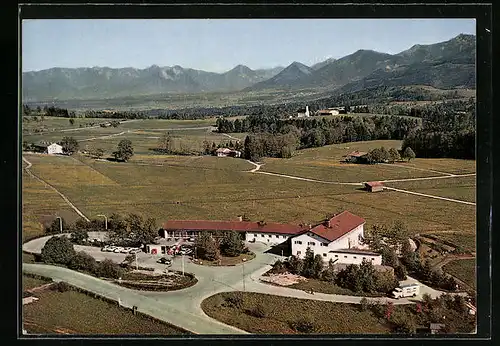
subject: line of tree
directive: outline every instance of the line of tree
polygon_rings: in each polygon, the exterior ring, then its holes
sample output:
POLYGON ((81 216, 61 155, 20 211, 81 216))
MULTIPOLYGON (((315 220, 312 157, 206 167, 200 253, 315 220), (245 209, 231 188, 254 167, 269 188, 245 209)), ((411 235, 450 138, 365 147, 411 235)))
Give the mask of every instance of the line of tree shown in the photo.
MULTIPOLYGON (((294 150, 348 142, 388 139, 403 139, 420 125, 417 119, 383 116, 360 117, 344 116, 331 119, 324 118, 318 119, 290 119, 284 120, 274 117, 250 116, 242 120, 236 119, 233 123, 243 124, 241 128, 243 132, 250 132, 245 141, 245 159, 258 159, 265 156, 274 157, 288 157, 294 150), (275 141, 269 137, 276 137, 275 141)), ((231 121, 223 119, 224 125, 231 121)), ((231 129, 231 124, 225 126, 231 129)), ((234 131, 236 125, 232 125, 234 131)))
POLYGON ((401 152, 395 148, 391 148, 388 150, 382 146, 383 147, 373 149, 368 152, 366 156, 366 160, 360 162, 365 162, 369 164, 380 163, 393 163, 398 162, 405 159, 409 161, 417 156, 415 153, 409 146, 405 148, 405 150, 401 152))
POLYGON ((74 270, 85 272, 99 277, 112 278, 116 279, 122 276, 124 272, 120 265, 108 259, 98 262, 91 256, 84 252, 76 252, 73 244, 67 236, 54 236, 48 239, 41 251, 41 259, 44 263, 62 265, 74 270))

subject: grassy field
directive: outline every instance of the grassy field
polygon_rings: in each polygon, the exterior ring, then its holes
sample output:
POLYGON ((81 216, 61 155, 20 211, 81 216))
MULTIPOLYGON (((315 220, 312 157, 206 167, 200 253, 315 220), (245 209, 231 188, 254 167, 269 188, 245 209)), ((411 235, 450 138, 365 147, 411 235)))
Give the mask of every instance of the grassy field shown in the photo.
POLYGON ((239 256, 235 257, 229 257, 223 256, 222 255, 221 260, 219 265, 219 261, 213 260, 215 261, 208 261, 204 260, 200 262, 196 261, 196 259, 194 263, 202 265, 213 266, 219 266, 217 265, 226 266, 230 266, 239 264, 243 263, 243 260, 247 262, 255 258, 255 253, 250 253, 252 254, 240 254, 239 256))
POLYGON ((386 183, 386 186, 404 189, 405 190, 455 199, 472 202, 476 201, 476 176, 469 176, 467 177, 461 177, 446 179, 400 182, 386 183))
POLYGON ((459 260, 451 261, 443 266, 443 270, 448 273, 456 277, 475 289, 476 287, 476 259, 461 259, 459 260))
MULTIPOLYGON (((128 163, 97 161, 81 155, 70 157, 56 157, 45 155, 25 155, 33 164, 32 171, 64 193, 87 217, 94 218, 99 214, 134 213, 157 218, 159 223, 169 219, 219 219, 230 220, 243 213, 252 220, 299 223, 317 223, 328 214, 346 209, 365 218, 367 229, 374 224, 388 224, 396 220, 404 220, 412 233, 431 233, 456 232, 464 237, 457 240, 473 244, 475 231, 475 207, 391 191, 373 194, 367 193, 354 186, 315 183, 246 172, 255 167, 244 160, 209 156, 187 156, 157 155, 148 149, 157 146, 158 138, 168 129, 188 128, 183 130, 169 130, 177 146, 200 150, 203 140, 228 143, 230 138, 203 128, 214 124, 214 119, 188 121, 170 120, 143 120, 126 123, 116 128, 98 128, 79 131, 47 134, 54 137, 69 134, 80 140, 92 138, 97 139, 80 142, 81 147, 92 146, 105 148, 109 156, 121 139, 131 139, 136 153, 128 163), (98 138, 123 132, 120 136, 98 138)), ((399 148, 402 141, 378 141, 347 143, 303 150, 291 159, 265 159, 261 170, 337 182, 354 182, 436 176, 441 174, 426 170, 435 170, 452 173, 469 173, 475 170, 475 161, 444 159, 417 159, 395 165, 357 165, 340 163, 342 156, 354 150, 366 151, 380 146, 399 148)), ((55 192, 34 179, 23 176, 23 236, 41 233, 41 218, 57 214, 74 220, 77 216, 55 192)), ((475 177, 393 183, 387 185, 403 189, 470 201, 475 201, 475 177)), ((229 134, 243 139, 246 134, 229 134)))
POLYGON ((35 294, 39 298, 37 302, 23 306, 23 324, 28 333, 43 334, 140 334, 174 335, 187 334, 172 326, 158 322, 142 316, 133 315, 131 311, 121 308, 113 304, 88 296, 82 293, 70 290, 64 293, 48 290, 35 294))
POLYGON ((33 178, 23 171, 22 178, 22 224, 23 228, 22 237, 23 242, 27 239, 43 234, 44 226, 52 221, 57 216, 61 216, 71 223, 79 217, 65 202, 57 193, 41 182, 33 178))
POLYGON ((50 280, 43 280, 38 278, 34 278, 26 275, 23 275, 22 278, 22 283, 23 291, 37 287, 41 286, 50 282, 50 280))
MULTIPOLYGON (((28 154, 27 159, 33 163, 32 171, 52 183, 89 217, 96 217, 97 213, 132 212, 149 217, 156 217, 160 222, 169 219, 233 219, 238 215, 244 214, 252 220, 263 220, 279 222, 314 223, 324 218, 327 214, 346 209, 365 218, 368 227, 374 224, 387 223, 399 219, 405 221, 413 233, 455 231, 461 234, 475 234, 475 208, 471 206, 389 191, 373 194, 367 193, 353 186, 321 184, 265 175, 246 173, 253 166, 241 159, 208 157, 136 156, 137 161, 128 163, 111 163, 82 158, 81 161, 66 157, 52 157, 28 154)), ((354 174, 364 174, 356 166, 354 174)), ((30 205, 38 208, 36 198, 30 205)))
POLYGON ((290 323, 294 322, 304 316, 308 316, 315 327, 314 333, 323 334, 359 334, 363 333, 370 334, 388 334, 391 330, 389 326, 381 322, 369 311, 359 311, 357 305, 308 300, 246 292, 243 297, 243 306, 239 308, 225 306, 224 298, 234 293, 224 293, 211 296, 202 302, 202 308, 207 315, 218 320, 255 334, 298 334, 291 328, 290 323), (247 312, 259 305, 264 307, 265 316, 260 318, 252 316, 247 312))

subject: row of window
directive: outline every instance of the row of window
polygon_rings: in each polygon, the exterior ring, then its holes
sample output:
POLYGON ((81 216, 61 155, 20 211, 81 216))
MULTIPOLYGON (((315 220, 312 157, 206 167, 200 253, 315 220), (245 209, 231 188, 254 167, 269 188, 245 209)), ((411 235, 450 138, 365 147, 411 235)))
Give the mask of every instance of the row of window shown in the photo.
MULTIPOLYGON (((314 246, 317 244, 314 242, 308 242, 307 245, 310 246, 314 246)), ((298 244, 301 245, 302 243, 303 242, 299 240, 295 240, 294 243, 294 244, 298 244)), ((329 245, 327 244, 319 242, 320 246, 324 246, 326 247, 329 245)))
MULTIPOLYGON (((286 235, 282 235, 281 237, 284 239, 288 238, 287 237, 286 235)), ((260 234, 261 237, 265 237, 265 235, 264 234, 260 234)), ((270 234, 267 235, 269 236, 267 237, 272 238, 272 235, 270 234)), ((275 235, 276 238, 280 238, 280 237, 279 235, 275 235)), ((254 234, 254 237, 258 237, 258 234, 254 234)))
MULTIPOLYGON (((297 256, 300 256, 301 255, 301 251, 297 251, 297 256)), ((323 257, 327 257, 327 253, 323 253, 323 257)), ((362 257, 362 260, 367 260, 367 258, 366 257, 362 257)), ((334 255, 335 258, 337 258, 340 256, 338 255, 334 255)), ((344 255, 344 258, 348 258, 348 256, 346 255, 344 255)), ((357 257, 355 256, 353 256, 353 259, 357 259, 357 257)), ((370 258, 371 261, 374 261, 374 258, 370 258)))

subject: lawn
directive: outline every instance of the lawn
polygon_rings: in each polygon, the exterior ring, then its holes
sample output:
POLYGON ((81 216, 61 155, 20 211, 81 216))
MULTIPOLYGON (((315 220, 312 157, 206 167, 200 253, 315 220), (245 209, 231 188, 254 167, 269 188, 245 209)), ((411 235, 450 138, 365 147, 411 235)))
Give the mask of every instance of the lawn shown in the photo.
MULTIPOLYGON (((331 283, 315 279, 309 279, 302 281, 285 287, 301 290, 308 292, 312 290, 316 293, 321 293, 338 295, 359 296, 368 296, 379 297, 382 295, 375 293, 371 294, 364 292, 355 292, 349 289, 341 287, 331 283)), ((312 299, 315 297, 311 297, 312 299)))
POLYGON ((476 259, 461 259, 459 260, 452 261, 443 266, 443 270, 448 273, 456 277, 475 289, 476 287, 476 259))
POLYGON ((132 311, 122 308, 118 306, 73 290, 62 292, 48 290, 36 293, 39 301, 23 306, 23 324, 28 333, 41 334, 141 334, 173 335, 188 334, 175 327, 140 315, 133 315, 132 311))
POLYGON ((46 284, 50 282, 52 280, 46 279, 48 280, 43 280, 39 278, 35 278, 30 276, 24 275, 22 277, 22 283, 23 291, 41 286, 46 284))
POLYGON ((388 334, 391 330, 390 326, 382 322, 369 311, 360 311, 358 305, 301 299, 248 292, 243 293, 243 304, 241 308, 231 307, 225 302, 225 298, 234 294, 234 292, 217 294, 206 299, 202 302, 201 306, 205 313, 211 317, 228 324, 255 334, 298 334, 291 328, 290 323, 297 321, 302 317, 308 317, 314 326, 314 333, 323 334, 388 334), (265 316, 260 318, 251 315, 248 311, 259 305, 263 307, 265 316))
POLYGON ((476 201, 476 176, 469 176, 467 177, 461 177, 442 179, 417 181, 397 182, 385 183, 386 186, 432 195, 460 200, 472 202, 476 201))
POLYGON ((22 173, 22 241, 44 234, 44 226, 51 222, 57 216, 61 216, 71 222, 79 217, 64 201, 56 192, 41 182, 33 178, 25 172, 22 173))

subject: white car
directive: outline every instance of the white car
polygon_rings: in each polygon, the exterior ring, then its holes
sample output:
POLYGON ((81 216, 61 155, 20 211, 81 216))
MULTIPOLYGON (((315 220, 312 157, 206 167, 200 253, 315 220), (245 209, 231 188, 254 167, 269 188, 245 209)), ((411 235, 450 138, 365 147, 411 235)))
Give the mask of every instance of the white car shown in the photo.
POLYGON ((120 253, 125 253, 123 254, 129 253, 130 249, 131 248, 125 247, 127 248, 122 248, 120 251, 120 253))
POLYGON ((105 246, 105 251, 109 252, 113 252, 115 248, 115 246, 107 246, 106 248, 105 246))
POLYGON ((142 250, 139 248, 134 248, 130 250, 129 253, 132 254, 140 253, 142 250))
POLYGON ((122 249, 121 247, 117 247, 112 251, 115 253, 119 253, 123 250, 122 249))

